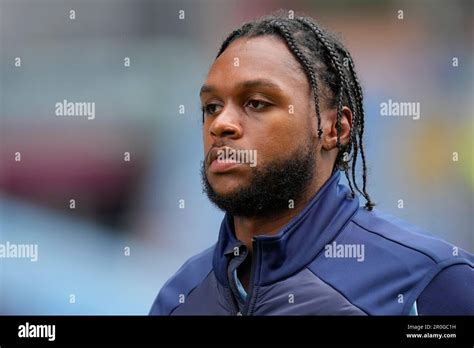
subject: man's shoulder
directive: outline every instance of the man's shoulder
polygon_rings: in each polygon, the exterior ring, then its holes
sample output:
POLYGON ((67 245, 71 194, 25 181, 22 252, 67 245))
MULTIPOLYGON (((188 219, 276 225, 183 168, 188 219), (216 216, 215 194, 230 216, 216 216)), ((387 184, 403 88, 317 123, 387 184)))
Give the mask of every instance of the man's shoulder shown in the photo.
POLYGON ((439 264, 454 262, 468 263, 473 267, 474 261, 473 255, 459 247, 448 242, 434 235, 425 229, 385 212, 378 210, 369 211, 361 207, 356 213, 351 220, 352 226, 348 226, 355 237, 373 247, 390 248, 393 254, 400 252, 404 259, 408 255, 412 255, 417 257, 426 259, 428 263, 439 264))
MULTIPOLYGON (((395 314, 407 315, 416 300, 434 278, 446 270, 457 270, 459 265, 464 273, 474 265, 474 258, 472 254, 439 238, 429 234, 426 230, 386 213, 377 210, 369 211, 360 207, 337 235, 309 266, 316 275, 342 293, 353 303, 368 313, 378 315, 395 314)), ((463 284, 458 282, 449 285, 458 291, 463 284)))
POLYGON ((210 247, 188 259, 168 281, 164 284, 154 302, 149 314, 152 315, 169 315, 193 289, 197 287, 206 277, 212 271, 212 263, 215 246, 215 244, 210 247))
POLYGON ((399 294, 404 294, 403 300, 405 304, 403 314, 406 314, 414 301, 418 302, 418 313, 436 315, 451 315, 470 314, 474 313, 474 301, 472 289, 469 285, 474 278, 473 274, 474 258, 473 254, 438 237, 419 227, 394 216, 380 211, 370 212, 361 208, 352 219, 353 224, 351 233, 369 246, 366 251, 370 258, 372 253, 377 255, 377 259, 367 263, 373 271, 378 265, 382 266, 383 271, 374 271, 382 273, 387 284, 391 284, 394 289, 412 288, 399 294))

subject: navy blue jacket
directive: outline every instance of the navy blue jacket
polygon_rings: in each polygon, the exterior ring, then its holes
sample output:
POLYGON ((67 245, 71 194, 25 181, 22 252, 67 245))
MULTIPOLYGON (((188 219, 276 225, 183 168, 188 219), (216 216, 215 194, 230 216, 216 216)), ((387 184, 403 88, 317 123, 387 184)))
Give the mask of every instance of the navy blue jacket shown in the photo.
POLYGON ((275 235, 254 237, 253 242, 252 268, 248 295, 242 288, 235 271, 247 255, 247 249, 235 236, 232 216, 226 215, 222 223, 217 243, 189 260, 167 281, 159 293, 150 311, 151 315, 417 315, 474 315, 474 258, 472 254, 434 237, 414 226, 376 210, 371 212, 360 206, 358 198, 351 198, 349 189, 345 185, 339 184, 340 172, 336 172, 328 180, 299 215, 294 218, 275 235))

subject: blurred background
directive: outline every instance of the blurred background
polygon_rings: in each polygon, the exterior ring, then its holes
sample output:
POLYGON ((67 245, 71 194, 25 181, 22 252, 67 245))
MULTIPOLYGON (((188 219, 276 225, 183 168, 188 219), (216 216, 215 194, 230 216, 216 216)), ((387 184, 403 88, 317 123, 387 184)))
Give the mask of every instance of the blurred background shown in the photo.
POLYGON ((215 243, 223 213, 212 207, 201 190, 199 167, 203 155, 198 91, 223 39, 232 29, 247 21, 281 8, 306 13, 340 35, 354 57, 365 92, 366 124, 366 149, 369 162, 369 191, 380 209, 400 217, 473 253, 474 249, 473 94, 473 1, 220 1, 216 0, 174 1, 111 0, 83 1, 1 1, 0 6, 0 243, 38 244, 38 260, 0 258, 0 314, 147 314, 162 284, 192 255, 215 243), (55 104, 64 100, 95 102, 95 119, 55 116, 55 104), (380 116, 380 104, 389 100, 421 103, 421 118, 380 116))

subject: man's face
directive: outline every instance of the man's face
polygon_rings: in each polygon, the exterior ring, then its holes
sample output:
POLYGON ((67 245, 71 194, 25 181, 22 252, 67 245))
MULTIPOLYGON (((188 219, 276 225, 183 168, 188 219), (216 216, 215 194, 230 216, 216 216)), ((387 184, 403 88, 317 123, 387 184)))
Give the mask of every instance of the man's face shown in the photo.
POLYGON ((311 106, 310 87, 304 72, 283 41, 275 37, 265 36, 253 38, 241 38, 232 43, 212 65, 200 95, 204 113, 203 135, 204 147, 203 179, 205 188, 211 200, 223 209, 235 214, 257 215, 259 211, 252 212, 252 205, 262 213, 269 209, 277 210, 287 206, 289 199, 298 199, 314 174, 315 152, 314 110, 311 106), (248 163, 222 163, 222 157, 215 158, 226 147, 235 150, 250 150, 257 154, 257 162, 252 166, 248 163), (280 202, 265 202, 269 199, 280 202), (239 207, 244 202, 245 208, 239 207))

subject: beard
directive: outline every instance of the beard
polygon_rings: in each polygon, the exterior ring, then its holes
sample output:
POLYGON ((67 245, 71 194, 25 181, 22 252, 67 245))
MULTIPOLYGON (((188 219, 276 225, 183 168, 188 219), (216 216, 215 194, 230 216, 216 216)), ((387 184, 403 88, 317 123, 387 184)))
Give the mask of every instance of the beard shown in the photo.
POLYGON ((315 145, 312 141, 308 141, 283 159, 276 159, 269 162, 263 167, 251 167, 251 173, 250 182, 245 186, 241 187, 226 195, 220 194, 214 190, 207 177, 205 163, 202 161, 201 174, 203 191, 214 205, 233 216, 248 217, 267 217, 276 215, 290 208, 291 201, 298 202, 304 195, 314 176, 315 162, 315 145))

